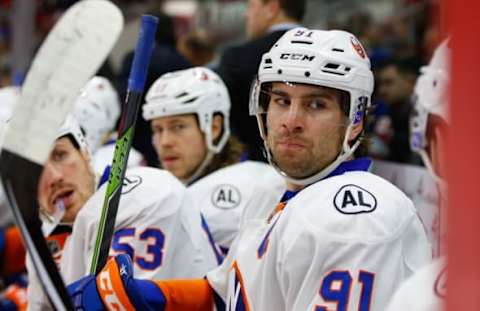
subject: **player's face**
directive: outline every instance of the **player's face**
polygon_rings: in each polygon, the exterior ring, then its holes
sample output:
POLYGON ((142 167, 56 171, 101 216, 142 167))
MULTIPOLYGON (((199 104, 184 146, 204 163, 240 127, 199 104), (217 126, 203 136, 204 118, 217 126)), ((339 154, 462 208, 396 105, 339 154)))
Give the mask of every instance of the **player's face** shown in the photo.
POLYGON ((94 191, 95 178, 89 166, 87 156, 83 155, 72 143, 68 137, 62 137, 55 142, 55 145, 45 165, 40 179, 38 193, 38 198, 40 206, 45 212, 52 213, 55 209, 56 204, 63 202, 65 208, 65 212, 62 222, 73 222, 78 212, 94 191))
POLYGON ((267 9, 268 4, 261 0, 249 0, 247 10, 245 14, 246 26, 246 32, 248 37, 252 39, 257 38, 263 35, 267 30, 269 26, 267 16, 266 17, 267 9))
POLYGON ((205 138, 200 129, 195 115, 190 114, 188 115, 183 115, 164 117, 154 119, 151 124, 153 135, 153 143, 163 168, 169 171, 181 180, 186 180, 190 178, 203 161, 207 153, 205 138))
POLYGON ((272 84, 270 100, 267 115, 267 140, 274 160, 282 171, 294 178, 302 178, 310 176, 318 172, 334 161, 340 151, 346 129, 347 118, 342 111, 339 104, 339 95, 338 91, 322 87, 299 84, 276 83, 272 84))

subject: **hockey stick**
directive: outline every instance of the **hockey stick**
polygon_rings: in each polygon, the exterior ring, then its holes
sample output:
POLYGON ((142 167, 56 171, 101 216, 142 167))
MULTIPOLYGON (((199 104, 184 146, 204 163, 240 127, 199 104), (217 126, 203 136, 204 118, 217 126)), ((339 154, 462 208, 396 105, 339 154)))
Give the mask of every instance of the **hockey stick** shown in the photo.
POLYGON ((112 165, 97 233, 95 247, 90 268, 90 273, 97 275, 105 265, 108 258, 119 203, 129 154, 131 146, 135 128, 137 113, 142 101, 142 96, 146 78, 148 66, 154 45, 154 39, 157 27, 158 20, 155 16, 142 15, 140 32, 129 77, 127 95, 122 109, 122 113, 118 131, 118 138, 116 142, 112 165))
POLYGON ((74 5, 63 15, 45 40, 34 59, 23 86, 18 104, 9 125, 0 159, 0 175, 17 225, 21 231, 23 240, 44 289, 54 309, 59 310, 73 309, 69 296, 45 242, 41 229, 37 199, 37 186, 42 170, 42 165, 48 157, 58 129, 79 91, 100 66, 108 55, 123 27, 123 17, 118 8, 107 0, 85 0, 74 5))

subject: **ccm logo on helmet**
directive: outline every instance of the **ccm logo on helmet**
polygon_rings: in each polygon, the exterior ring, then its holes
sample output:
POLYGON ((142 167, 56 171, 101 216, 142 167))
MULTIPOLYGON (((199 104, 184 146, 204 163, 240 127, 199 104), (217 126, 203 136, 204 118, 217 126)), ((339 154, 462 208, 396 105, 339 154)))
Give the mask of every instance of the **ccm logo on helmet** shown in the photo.
POLYGON ((315 55, 310 55, 298 53, 282 53, 280 57, 280 59, 284 59, 297 60, 304 61, 309 60, 307 61, 312 61, 315 59, 315 55))

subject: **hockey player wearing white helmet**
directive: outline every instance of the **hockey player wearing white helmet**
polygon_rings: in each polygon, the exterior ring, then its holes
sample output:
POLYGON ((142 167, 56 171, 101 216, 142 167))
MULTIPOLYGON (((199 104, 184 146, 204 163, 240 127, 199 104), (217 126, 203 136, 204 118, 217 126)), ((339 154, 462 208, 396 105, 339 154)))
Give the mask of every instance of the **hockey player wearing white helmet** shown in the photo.
MULTIPOLYGON (((96 177, 91 164, 91 153, 85 137, 78 123, 73 116, 68 116, 57 133, 57 138, 46 162, 38 184, 38 200, 44 233, 53 257, 58 266, 62 257, 65 244, 71 233, 73 224, 80 210, 96 190, 96 177)), ((27 256, 28 286, 28 306, 30 310, 41 310, 50 307, 34 268, 29 256, 27 256)))
MULTIPOLYGON (((126 173, 111 248, 111 255, 128 254, 135 263, 135 269, 138 276, 157 278, 171 278, 200 277, 217 265, 217 260, 201 227, 199 211, 192 207, 193 204, 184 187, 174 176, 162 170, 145 167, 128 168, 126 173)), ((87 274, 93 253, 100 212, 105 197, 106 183, 95 192, 94 174, 89 159, 89 146, 74 118, 70 116, 60 130, 59 137, 42 173, 39 184, 39 202, 45 219, 43 224, 49 220, 55 224, 60 223, 55 229, 53 238, 49 237, 49 242, 55 252, 54 257, 65 281, 74 280, 87 274)), ((29 308, 33 310, 49 309, 49 303, 42 291, 37 276, 33 273, 29 278, 29 308)))
POLYGON ((153 133, 152 142, 157 152, 162 167, 170 171, 187 185, 199 178, 222 166, 235 163, 240 160, 241 146, 230 134, 229 120, 230 100, 227 89, 219 77, 209 69, 200 67, 168 73, 156 80, 147 93, 146 102, 143 107, 143 117, 150 122, 153 133))
MULTIPOLYGON (((133 279, 128 258, 119 256, 109 261, 103 271, 104 278, 114 283, 130 298, 122 302, 126 308, 166 310, 178 308, 202 310, 211 310, 213 303, 229 310, 384 310, 390 297, 400 282, 430 260, 431 253, 423 227, 410 200, 392 184, 368 172, 370 161, 364 158, 353 159, 354 150, 361 144, 364 120, 373 87, 373 76, 368 58, 362 46, 352 34, 342 31, 323 31, 297 28, 286 33, 263 58, 259 70, 258 80, 252 95, 251 110, 258 118, 260 130, 272 164, 287 180, 289 189, 284 195, 282 204, 266 219, 253 219, 244 223, 225 260, 220 267, 208 273, 206 280, 168 281, 152 281, 133 279), (119 266, 124 273, 119 277, 119 266)), ((94 301, 110 309, 109 301, 123 297, 117 290, 107 293, 97 290, 94 276, 90 276, 81 283, 71 284, 78 305, 92 306, 94 301)))
POLYGON ((230 100, 226 87, 221 79, 211 70, 201 67, 168 73, 157 79, 148 92, 143 110, 144 119, 151 121, 153 135, 152 140, 162 166, 188 185, 188 189, 201 211, 211 231, 214 241, 218 243, 223 252, 227 251, 238 230, 242 213, 247 206, 254 204, 256 209, 261 210, 269 208, 277 202, 285 188, 284 183, 271 167, 263 163, 250 161, 239 163, 241 150, 235 138, 230 136, 229 120, 230 100), (256 179, 252 180, 252 175, 258 175, 256 179))
MULTIPOLYGON (((445 40, 436 49, 428 66, 420 68, 421 74, 417 80, 414 92, 414 112, 410 120, 411 128, 411 134, 410 138, 412 150, 417 151, 421 156, 425 164, 437 182, 439 193, 441 199, 439 209, 441 235, 445 237, 446 229, 445 209, 447 200, 446 196, 448 191, 445 179, 445 162, 444 158, 445 138, 448 130, 449 118, 449 110, 450 62, 451 51, 449 45, 449 40, 445 40)), ((446 296, 446 286, 447 274, 445 258, 440 257, 416 273, 403 284, 395 294, 387 310, 392 311, 408 310, 415 311, 438 311, 443 310, 446 296)), ((445 243, 445 239, 440 240, 445 243)))
MULTIPOLYGON (((73 114, 80 125, 86 131, 86 138, 92 153, 92 161, 96 173, 101 176, 104 172, 105 168, 110 165, 113 158, 115 143, 117 136, 115 129, 116 123, 120 115, 120 104, 117 92, 108 79, 98 76, 94 76, 84 87, 74 106, 73 114)), ((143 157, 137 150, 131 149, 127 166, 131 167, 143 165, 143 157)))

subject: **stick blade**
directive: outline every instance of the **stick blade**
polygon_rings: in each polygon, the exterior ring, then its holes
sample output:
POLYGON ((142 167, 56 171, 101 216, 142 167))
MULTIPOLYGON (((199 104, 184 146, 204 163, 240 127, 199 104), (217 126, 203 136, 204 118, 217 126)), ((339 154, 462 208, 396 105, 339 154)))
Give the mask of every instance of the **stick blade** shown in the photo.
POLYGON ((39 164, 44 163, 49 153, 57 131, 71 107, 79 91, 104 61, 117 39, 123 27, 123 17, 119 9, 109 1, 103 0, 85 0, 77 3, 66 12, 52 30, 39 50, 28 73, 21 93, 16 112, 10 122, 3 148, 39 164))

